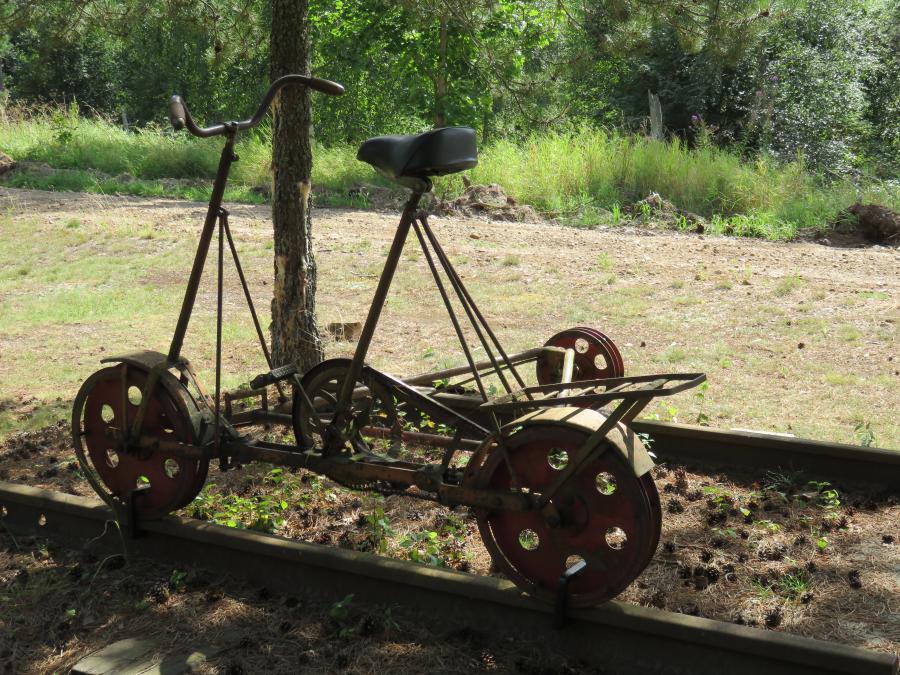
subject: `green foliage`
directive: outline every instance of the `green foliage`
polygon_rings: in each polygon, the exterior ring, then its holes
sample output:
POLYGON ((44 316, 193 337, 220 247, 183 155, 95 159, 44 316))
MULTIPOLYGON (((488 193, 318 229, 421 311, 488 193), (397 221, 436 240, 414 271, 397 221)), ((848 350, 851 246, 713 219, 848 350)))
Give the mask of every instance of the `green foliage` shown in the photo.
POLYGON ((781 525, 767 519, 761 520, 756 520, 751 523, 755 526, 763 528, 771 534, 777 534, 781 529, 781 525))
POLYGON ((441 550, 438 531, 424 531, 422 532, 414 532, 402 537, 399 543, 402 548, 407 549, 407 554, 410 560, 427 564, 434 566, 446 566, 440 554, 441 550))
POLYGON ((854 430, 861 446, 864 447, 873 447, 876 443, 876 436, 874 431, 871 427, 871 423, 867 421, 860 421, 855 425, 854 430))
POLYGON ((811 586, 811 580, 808 572, 804 570, 795 570, 787 573, 780 577, 776 583, 776 587, 780 595, 792 599, 799 599, 804 593, 808 592, 811 586))
POLYGON ((705 381, 696 389, 693 395, 698 404, 698 411, 696 421, 697 424, 703 426, 709 426, 710 418, 703 410, 706 402, 706 397, 709 387, 709 382, 705 381))
POLYGON ((410 560, 434 566, 443 567, 459 564, 466 560, 467 555, 463 549, 467 530, 463 521, 452 513, 448 513, 437 530, 426 530, 419 532, 411 532, 400 539, 399 546, 407 551, 407 556, 410 560))
POLYGON ((389 519, 385 516, 383 498, 378 500, 371 514, 365 518, 369 528, 369 541, 371 542, 373 550, 379 553, 386 553, 388 546, 388 539, 394 535, 389 519))
POLYGON ((559 51, 553 38, 560 35, 565 15, 558 3, 518 0, 463 2, 459 0, 426 0, 418 3, 377 0, 349 0, 338 3, 313 3, 311 7, 312 38, 316 48, 316 68, 349 85, 346 97, 320 102, 324 111, 317 128, 318 137, 327 141, 352 140, 376 134, 414 132, 430 125, 465 124, 481 130, 484 138, 518 126, 525 120, 542 120, 548 116, 546 97, 539 106, 533 91, 553 75, 542 67, 553 61, 559 51))
POLYGON ((886 177, 896 177, 900 171, 900 3, 886 2, 873 16, 874 31, 874 44, 873 49, 874 63, 865 82, 868 105, 866 119, 872 130, 868 152, 876 158, 875 167, 886 177))
POLYGON ((751 109, 750 123, 759 131, 761 148, 787 162, 801 155, 811 166, 839 174, 845 172, 857 163, 857 153, 868 131, 864 122, 867 104, 864 83, 874 64, 871 47, 873 28, 867 15, 865 0, 807 0, 797 10, 768 27, 763 37, 765 45, 761 52, 755 100, 751 109))
POLYGON ((617 69, 605 71, 604 99, 612 99, 629 125, 645 125, 648 113, 647 90, 659 95, 666 129, 701 147, 706 143, 735 144, 745 152, 770 154, 781 161, 792 162, 802 156, 808 165, 837 176, 866 164, 868 154, 880 158, 874 167, 889 177, 900 138, 900 80, 897 57, 900 52, 900 14, 895 3, 861 0, 817 0, 749 2, 745 0, 704 3, 682 0, 666 3, 645 1, 597 0, 586 5, 589 43, 600 61, 619 64, 617 69))
POLYGON ((2 24, 10 36, 5 49, 0 49, 3 71, 9 74, 7 84, 15 100, 63 104, 75 98, 84 106, 119 116, 123 111, 131 121, 142 123, 164 120, 166 99, 174 92, 189 94, 193 111, 200 117, 235 117, 246 112, 266 87, 267 63, 267 1, 252 0, 237 7, 223 0, 207 0, 202 3, 184 3, 167 0, 110 3, 98 0, 74 3, 69 0, 47 0, 43 2, 22 3, 15 19, 2 24))
MULTIPOLYGON (((660 96, 666 130, 698 149, 727 144, 749 158, 771 157, 790 166, 801 156, 806 165, 835 176, 863 169, 887 178, 896 175, 900 144, 900 9, 888 0, 723 0, 719 2, 624 0, 527 0, 313 1, 309 12, 313 73, 344 82, 348 93, 341 98, 315 96, 315 137, 320 144, 335 147, 378 134, 419 131, 432 125, 465 124, 477 128, 483 140, 509 139, 514 145, 540 129, 562 134, 587 126, 593 131, 613 125, 637 130, 646 128, 648 90, 660 96)), ((185 95, 200 122, 239 118, 253 110, 268 83, 269 1, 187 3, 162 0, 124 2, 49 0, 22 4, 15 13, 1 12, 0 65, 6 85, 0 103, 78 103, 84 108, 144 127, 165 122, 166 100, 173 91, 185 95)), ((702 202, 724 202, 708 212, 724 218, 717 226, 778 238, 795 225, 802 214, 822 215, 819 204, 749 209, 728 204, 733 195, 704 180, 702 202)), ((554 199, 546 192, 547 210, 562 212, 573 224, 593 225, 634 186, 627 182, 611 191, 571 190, 554 199)), ((213 172, 205 153, 181 154, 186 164, 163 158, 152 165, 170 169, 153 177, 177 178, 198 170, 213 172)), ((256 180, 268 178, 266 131, 247 157, 256 180)), ((77 131, 61 127, 56 146, 72 146, 69 166, 82 169, 77 131)), ((115 148, 108 148, 106 166, 150 178, 152 168, 114 161, 115 148)), ((693 208, 653 185, 653 189, 687 209, 693 208)), ((649 154, 667 154, 662 146, 647 146, 649 154)))
POLYGON ((352 603, 354 598, 354 594, 349 594, 341 600, 333 604, 328 611, 329 618, 338 626, 338 637, 343 638, 350 636, 356 632, 356 627, 353 623, 353 610, 352 603))
MULTIPOLYGON (((292 492, 292 483, 286 483, 283 468, 274 468, 269 471, 265 479, 268 490, 249 497, 245 497, 231 492, 222 492, 211 484, 207 484, 187 509, 190 516, 234 528, 255 530, 261 532, 274 533, 283 525, 286 512, 290 506, 288 499, 292 492)), ((310 496, 304 495, 296 505, 302 507, 310 496)))
POLYGON ((168 584, 173 591, 182 592, 186 589, 187 572, 175 569, 171 573, 168 584))
MULTIPOLYGON (((682 208, 706 216, 719 216, 712 226, 726 233, 783 238, 792 236, 798 229, 821 226, 858 197, 889 204, 900 204, 900 188, 878 185, 862 190, 851 182, 834 182, 824 187, 799 161, 781 165, 765 157, 751 163, 744 162, 737 154, 712 146, 691 149, 676 139, 665 143, 640 136, 589 130, 573 133, 547 133, 529 137, 523 142, 502 140, 482 151, 479 165, 470 174, 477 183, 498 183, 519 202, 531 204, 543 212, 565 218, 575 216, 587 203, 606 210, 642 199, 654 190, 682 208)), ((455 176, 440 181, 438 189, 454 194, 461 191, 461 180, 455 176)))

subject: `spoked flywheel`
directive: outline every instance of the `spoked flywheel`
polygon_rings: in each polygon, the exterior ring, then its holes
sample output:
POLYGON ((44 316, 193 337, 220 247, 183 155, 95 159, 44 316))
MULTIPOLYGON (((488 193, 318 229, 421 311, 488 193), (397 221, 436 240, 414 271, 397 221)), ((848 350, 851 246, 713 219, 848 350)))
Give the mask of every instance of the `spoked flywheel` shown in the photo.
MULTIPOLYGON (((573 381, 618 377, 624 376, 625 370, 621 354, 611 339, 599 330, 585 327, 576 327, 559 332, 545 343, 544 347, 556 347, 575 350, 573 381)), ((536 367, 537 381, 541 385, 558 383, 561 378, 561 367, 559 363, 553 363, 543 355, 537 358, 536 367)))
MULTIPOLYGON (((99 370, 85 381, 75 399, 72 424, 75 453, 86 477, 98 494, 112 506, 127 499, 130 492, 142 486, 150 486, 135 499, 135 508, 139 516, 146 519, 160 518, 189 504, 204 485, 208 469, 208 459, 190 459, 162 450, 133 447, 111 436, 108 431, 112 429, 128 433, 136 418, 149 373, 135 366, 121 364, 99 370)), ((164 371, 154 388, 143 420, 142 435, 191 444, 196 441, 198 431, 195 427, 197 406, 182 384, 170 373, 164 371)))
MULTIPOLYGON (((615 597, 640 575, 652 558, 658 541, 661 522, 658 494, 649 473, 639 479, 608 437, 603 442, 607 447, 563 485, 551 500, 552 509, 541 511, 482 511, 477 514, 480 533, 497 569, 531 594, 551 601, 555 598, 558 581, 563 572, 581 559, 587 563, 586 569, 571 582, 569 600, 572 606, 593 606, 615 597)), ((476 481, 478 487, 495 490, 519 489, 541 494, 570 462, 577 461, 578 452, 591 432, 578 426, 536 423, 524 427, 504 440, 506 453, 497 447, 478 470, 476 481)))
MULTIPOLYGON (((350 358, 336 358, 324 361, 306 372, 301 381, 302 390, 295 391, 293 397, 293 424, 297 445, 306 448, 327 447, 335 440, 328 435, 335 432, 327 428, 334 418, 341 387, 352 364, 350 358)), ((393 443, 399 443, 402 436, 396 405, 390 394, 374 381, 357 382, 346 427, 343 432, 347 439, 358 446, 356 450, 367 451, 358 442, 364 428, 370 431, 377 429, 393 443)))

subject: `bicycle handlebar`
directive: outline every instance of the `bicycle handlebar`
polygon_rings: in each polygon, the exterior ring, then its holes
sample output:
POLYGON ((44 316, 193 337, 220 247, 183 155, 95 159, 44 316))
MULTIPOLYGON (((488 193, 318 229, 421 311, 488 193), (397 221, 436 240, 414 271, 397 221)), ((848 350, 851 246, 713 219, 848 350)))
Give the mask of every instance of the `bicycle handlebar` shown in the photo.
POLYGON ((189 132, 198 137, 208 137, 250 128, 257 126, 267 111, 274 97, 281 88, 288 84, 294 83, 303 84, 310 88, 329 95, 336 96, 342 95, 345 90, 342 85, 328 80, 301 75, 291 74, 277 79, 269 88, 255 114, 249 119, 242 121, 235 121, 217 124, 209 127, 198 127, 194 121, 183 99, 177 94, 172 96, 170 100, 170 121, 176 131, 187 128, 189 132))

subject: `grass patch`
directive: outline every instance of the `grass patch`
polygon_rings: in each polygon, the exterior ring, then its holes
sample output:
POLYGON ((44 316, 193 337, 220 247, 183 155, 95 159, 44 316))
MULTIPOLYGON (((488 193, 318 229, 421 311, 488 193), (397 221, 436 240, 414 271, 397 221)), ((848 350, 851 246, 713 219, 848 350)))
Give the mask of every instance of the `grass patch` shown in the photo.
POLYGON ((671 347, 665 351, 663 355, 663 360, 671 364, 678 364, 684 362, 687 358, 687 353, 682 349, 678 347, 671 347))
POLYGON ((46 401, 34 406, 34 410, 26 414, 21 414, 12 406, 6 406, 4 401, 0 401, 0 439, 5 439, 9 434, 38 430, 51 425, 62 419, 68 419, 71 414, 71 404, 67 401, 46 401))
POLYGON ((848 386, 857 384, 859 380, 857 377, 851 374, 836 372, 831 371, 825 374, 823 379, 827 384, 835 386, 848 386))
POLYGON ((783 297, 802 287, 805 284, 799 274, 795 274, 782 278, 776 285, 772 293, 778 297, 783 297))
MULTIPOLYGON (((884 270, 854 273, 860 266, 852 259, 842 263, 847 277, 841 293, 828 293, 812 314, 798 315, 793 305, 831 284, 816 277, 815 266, 832 263, 828 249, 780 246, 780 268, 805 280, 805 287, 783 302, 772 297, 772 289, 780 279, 757 273, 754 294, 712 291, 715 282, 726 275, 718 253, 708 254, 709 280, 700 288, 692 280, 701 263, 688 262, 697 242, 683 237, 627 270, 629 274, 606 286, 613 272, 596 270, 601 251, 609 250, 615 271, 620 261, 608 247, 580 247, 575 258, 570 236, 556 228, 539 226, 534 237, 513 241, 503 238, 507 223, 484 224, 485 237, 499 244, 484 254, 461 231, 446 242, 453 260, 471 252, 465 272, 470 289, 509 353, 533 348, 561 329, 577 325, 595 326, 611 337, 622 350, 628 373, 704 371, 712 382, 702 410, 713 426, 789 431, 801 436, 855 443, 854 420, 869 419, 882 447, 897 447, 898 427, 894 410, 883 402, 896 400, 897 383, 891 349, 896 340, 895 310, 860 312, 859 292, 874 289, 891 276, 884 270), (846 347, 861 348, 869 354, 848 367, 846 347), (862 336, 851 344, 838 333, 842 326, 854 327, 862 336), (506 255, 519 257, 520 266, 501 265, 506 255), (587 270, 584 283, 571 282, 581 270, 587 270), (783 406, 785 386, 791 394, 791 406, 783 406), (856 381, 839 375, 851 371, 856 381)), ((59 195, 10 194, 6 213, 0 213, 0 382, 0 402, 27 396, 44 401, 69 400, 103 357, 139 349, 167 350, 193 257, 200 220, 195 203, 139 209, 129 200, 59 195)), ((348 218, 335 213, 321 215, 316 227, 319 280, 318 312, 320 323, 363 320, 393 232, 379 217, 348 218)), ((371 353, 373 365, 396 375, 418 374, 465 361, 443 311, 424 311, 440 301, 437 293, 420 275, 428 273, 421 258, 414 264, 402 263, 371 353)), ((265 369, 236 275, 227 263, 223 387, 233 388, 265 369)), ((263 326, 268 327, 272 268, 272 241, 265 208, 247 208, 235 222, 236 241, 263 326)), ((215 251, 207 264, 184 350, 209 387, 215 367, 215 251)), ((659 414, 692 423, 699 417, 697 400, 687 393, 668 399, 659 414)), ((354 344, 327 342, 328 357, 350 355, 354 344)), ((520 370, 528 383, 533 382, 534 369, 520 370)), ((741 269, 730 262, 732 278, 741 269)))
POLYGON ((857 341, 862 337, 862 333, 858 329, 851 325, 844 324, 837 328, 837 333, 841 340, 848 342, 853 342, 857 341))
MULTIPOLYGON (((10 187, 46 190, 51 191, 72 191, 89 193, 161 198, 174 198, 198 201, 208 201, 211 194, 211 183, 203 183, 196 180, 184 181, 176 179, 152 180, 110 177, 91 170, 69 169, 48 173, 33 169, 26 168, 15 172, 4 178, 3 183, 10 187)), ((226 201, 248 203, 266 203, 266 197, 253 191, 251 187, 232 182, 228 187, 225 194, 226 201)), ((76 229, 79 225, 77 221, 70 221, 65 227, 76 229)))
POLYGON ((858 293, 858 298, 865 300, 885 300, 889 299, 889 295, 887 293, 879 291, 862 291, 858 293))

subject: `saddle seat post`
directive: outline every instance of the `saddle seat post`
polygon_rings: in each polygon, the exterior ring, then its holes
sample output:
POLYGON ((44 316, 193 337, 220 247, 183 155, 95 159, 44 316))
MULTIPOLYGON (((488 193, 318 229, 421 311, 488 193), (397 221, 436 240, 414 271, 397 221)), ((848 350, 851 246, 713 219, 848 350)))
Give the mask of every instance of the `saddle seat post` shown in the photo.
POLYGON ((342 419, 349 410, 355 385, 361 375, 370 344, 379 320, 408 235, 415 219, 421 197, 432 188, 430 180, 424 180, 423 185, 414 190, 405 205, 371 304, 354 353, 348 375, 341 385, 334 422, 342 423, 342 419))

